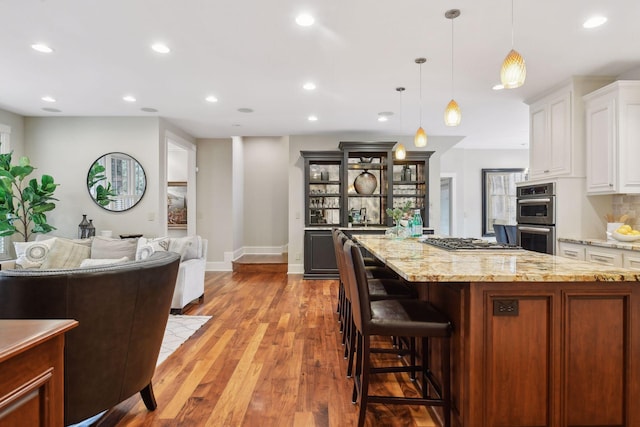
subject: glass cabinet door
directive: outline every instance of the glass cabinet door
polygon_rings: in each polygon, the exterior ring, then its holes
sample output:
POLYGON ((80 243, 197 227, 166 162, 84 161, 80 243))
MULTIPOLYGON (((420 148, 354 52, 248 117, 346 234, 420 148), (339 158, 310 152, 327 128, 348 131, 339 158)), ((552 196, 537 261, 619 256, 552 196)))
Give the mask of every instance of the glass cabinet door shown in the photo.
POLYGON ((305 225, 310 226, 337 226, 341 225, 342 209, 342 185, 341 181, 342 167, 342 158, 340 152, 302 152, 305 162, 305 225))

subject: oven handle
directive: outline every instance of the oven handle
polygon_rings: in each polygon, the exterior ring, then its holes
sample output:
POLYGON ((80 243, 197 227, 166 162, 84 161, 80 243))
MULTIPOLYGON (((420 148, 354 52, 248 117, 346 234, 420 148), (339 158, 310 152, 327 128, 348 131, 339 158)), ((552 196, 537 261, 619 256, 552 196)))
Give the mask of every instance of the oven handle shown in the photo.
POLYGON ((534 227, 520 226, 519 225, 518 230, 522 231, 539 232, 550 232, 551 230, 550 228, 540 227, 534 227))
POLYGON ((517 202, 520 204, 541 203, 547 203, 551 202, 551 199, 549 198, 537 198, 535 199, 519 199, 517 202))

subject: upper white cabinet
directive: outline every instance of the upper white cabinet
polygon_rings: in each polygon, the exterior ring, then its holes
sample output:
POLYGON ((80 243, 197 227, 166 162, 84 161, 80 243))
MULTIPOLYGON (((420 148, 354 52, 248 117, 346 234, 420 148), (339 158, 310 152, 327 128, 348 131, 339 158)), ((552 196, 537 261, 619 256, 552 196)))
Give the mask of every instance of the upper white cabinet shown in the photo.
POLYGON ((572 173, 571 160, 571 92, 568 88, 541 100, 530 106, 530 178, 545 177, 553 177, 572 173))
POLYGON ((586 123, 587 171, 587 190, 588 194, 640 193, 640 81, 617 81, 589 94, 584 96, 586 123))
POLYGON ((584 142, 584 114, 582 96, 612 81, 610 77, 573 77, 573 78, 527 102, 530 106, 530 163, 529 174, 531 180, 561 177, 585 177, 584 163, 585 157, 584 142))

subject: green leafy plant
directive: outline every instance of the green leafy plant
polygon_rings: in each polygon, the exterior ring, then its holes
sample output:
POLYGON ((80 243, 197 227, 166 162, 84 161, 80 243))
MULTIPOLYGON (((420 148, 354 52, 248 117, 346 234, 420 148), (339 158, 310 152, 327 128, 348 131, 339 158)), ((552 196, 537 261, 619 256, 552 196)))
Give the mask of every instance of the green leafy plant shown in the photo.
POLYGON ((56 228, 47 223, 46 212, 52 211, 55 207, 53 193, 58 185, 50 175, 42 175, 39 182, 36 178, 27 178, 36 168, 31 165, 28 157, 20 157, 18 165, 12 165, 12 153, 0 154, 0 236, 10 236, 16 233, 20 234, 26 243, 33 233, 48 233, 56 228))
POLYGON ((412 201, 408 201, 401 207, 392 208, 394 209, 388 208, 386 210, 386 214, 393 219, 394 223, 399 224, 399 221, 407 214, 411 211, 412 207, 412 201))
POLYGON ((111 183, 106 180, 105 167, 97 162, 95 162, 91 167, 87 180, 88 187, 92 190, 95 186, 95 200, 99 205, 104 207, 115 199, 111 199, 118 194, 111 188, 111 183), (106 186, 99 183, 104 180, 106 184, 106 186))

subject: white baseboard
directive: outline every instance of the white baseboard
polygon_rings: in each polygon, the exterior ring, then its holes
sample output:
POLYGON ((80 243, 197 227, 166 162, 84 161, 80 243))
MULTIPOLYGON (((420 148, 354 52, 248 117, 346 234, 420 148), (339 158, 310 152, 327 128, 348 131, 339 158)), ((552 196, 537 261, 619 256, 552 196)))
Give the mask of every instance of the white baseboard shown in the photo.
POLYGON ((275 247, 267 246, 263 247, 259 246, 255 246, 251 247, 246 245, 243 249, 243 254, 281 254, 285 252, 286 246, 279 246, 275 247))
POLYGON ((207 262, 205 267, 206 271, 232 271, 232 265, 229 261, 229 263, 225 262, 207 262))
POLYGON ((303 274, 304 272, 304 264, 288 264, 288 270, 287 274, 291 275, 292 274, 303 274))

